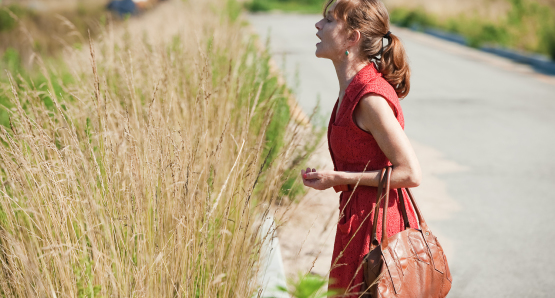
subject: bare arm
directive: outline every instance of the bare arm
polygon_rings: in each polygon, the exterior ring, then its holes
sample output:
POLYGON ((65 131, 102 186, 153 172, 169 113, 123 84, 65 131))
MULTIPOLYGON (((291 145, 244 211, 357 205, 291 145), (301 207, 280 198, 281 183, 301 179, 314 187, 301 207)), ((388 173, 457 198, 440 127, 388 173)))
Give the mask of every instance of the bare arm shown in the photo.
MULTIPOLYGON (((394 168, 391 177, 391 188, 415 187, 420 184, 421 176, 421 171, 419 163, 412 147, 407 137, 395 116, 387 101, 381 96, 369 94, 362 98, 356 108, 353 117, 356 124, 362 129, 372 134, 376 141, 382 151, 392 163, 394 168)), ((301 171, 304 185, 318 189, 326 189, 338 185, 343 185, 347 184, 354 185, 360 180, 359 185, 373 186, 377 188, 379 181, 379 171, 359 172, 346 172, 324 171, 317 172, 306 169, 301 171)))

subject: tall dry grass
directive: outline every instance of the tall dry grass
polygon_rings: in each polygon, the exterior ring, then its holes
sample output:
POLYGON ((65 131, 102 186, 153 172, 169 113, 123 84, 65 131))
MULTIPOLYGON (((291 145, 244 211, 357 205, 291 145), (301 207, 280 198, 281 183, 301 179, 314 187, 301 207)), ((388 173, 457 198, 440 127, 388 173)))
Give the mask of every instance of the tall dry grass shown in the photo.
POLYGON ((142 32, 106 30, 99 42, 91 44, 89 52, 66 48, 66 66, 59 68, 35 59, 47 81, 46 86, 35 86, 32 80, 10 73, 10 83, 0 86, 15 107, 10 111, 9 127, 0 127, 0 295, 7 297, 109 297, 252 297, 256 292, 260 249, 267 236, 259 233, 259 219, 269 212, 271 204, 283 194, 280 190, 292 160, 300 161, 298 146, 299 128, 283 113, 286 91, 268 71, 267 60, 241 32, 242 26, 235 11, 229 15, 222 0, 173 2, 169 10, 180 17, 178 34, 167 34, 154 29, 157 39, 142 32), (52 79, 67 66, 74 78, 74 84, 61 86, 63 92, 56 92, 52 79), (274 142, 266 136, 270 131, 281 142, 274 142))

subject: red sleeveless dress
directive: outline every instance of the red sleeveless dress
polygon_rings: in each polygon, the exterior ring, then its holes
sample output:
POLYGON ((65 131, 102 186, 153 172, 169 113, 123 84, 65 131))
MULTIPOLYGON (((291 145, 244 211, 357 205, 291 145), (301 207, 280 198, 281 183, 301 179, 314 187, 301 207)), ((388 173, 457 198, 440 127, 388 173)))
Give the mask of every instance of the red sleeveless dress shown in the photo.
MULTIPOLYGON (((394 89, 375 68, 372 62, 357 73, 347 88, 340 107, 336 101, 328 127, 328 146, 336 171, 363 172, 367 164, 367 171, 379 170, 392 164, 381 150, 372 135, 360 129, 353 121, 353 111, 362 97, 370 93, 382 96, 389 102, 400 125, 404 129, 404 119, 399 100, 394 89), (336 118, 336 112, 339 107, 339 111, 336 118)), ((361 287, 363 283, 363 270, 359 266, 369 250, 370 235, 372 230, 373 210, 376 203, 377 193, 377 187, 360 186, 353 192, 350 187, 343 190, 340 196, 340 219, 337 226, 330 276, 329 289, 339 290, 341 294, 353 293, 350 297, 359 297, 354 293, 361 292, 361 287)), ((392 190, 389 195, 388 218, 387 233, 388 237, 404 230, 404 222, 400 209, 399 197, 396 191, 392 190)), ((405 193, 405 205, 408 209, 408 217, 411 228, 418 228, 416 215, 405 193)), ((381 211, 378 218, 378 227, 381 227, 382 219, 381 211)), ((381 241, 381 229, 377 228, 377 238, 381 241)))

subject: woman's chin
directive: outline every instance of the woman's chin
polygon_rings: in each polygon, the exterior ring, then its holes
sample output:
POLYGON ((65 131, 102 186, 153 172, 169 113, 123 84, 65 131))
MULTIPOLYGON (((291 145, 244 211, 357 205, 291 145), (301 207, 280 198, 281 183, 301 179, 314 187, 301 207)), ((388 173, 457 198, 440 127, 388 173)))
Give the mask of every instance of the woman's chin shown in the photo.
POLYGON ((319 58, 322 58, 321 42, 320 42, 316 44, 315 56, 319 58))
POLYGON ((316 50, 315 55, 318 59, 319 58, 330 59, 329 56, 323 54, 317 51, 316 50))
POLYGON ((329 49, 325 48, 323 48, 321 43, 317 43, 316 45, 315 56, 318 58, 323 58, 330 59, 330 53, 329 49))

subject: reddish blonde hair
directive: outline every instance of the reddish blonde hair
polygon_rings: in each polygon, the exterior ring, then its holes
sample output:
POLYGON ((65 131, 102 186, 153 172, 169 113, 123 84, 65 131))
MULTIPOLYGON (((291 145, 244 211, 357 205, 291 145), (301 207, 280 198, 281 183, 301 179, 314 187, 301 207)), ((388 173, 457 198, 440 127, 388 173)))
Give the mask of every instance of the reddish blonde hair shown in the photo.
POLYGON ((343 21, 347 26, 347 30, 352 31, 356 30, 360 32, 361 36, 360 50, 365 59, 369 61, 375 60, 379 71, 383 76, 394 88, 399 98, 403 98, 407 96, 410 90, 410 70, 405 50, 399 38, 392 33, 387 37, 388 41, 388 45, 384 48, 383 39, 390 29, 389 14, 384 4, 379 0, 327 0, 323 12, 324 16, 333 2, 338 2, 333 12, 334 19, 343 21))

